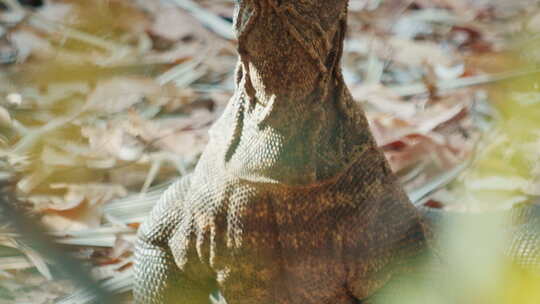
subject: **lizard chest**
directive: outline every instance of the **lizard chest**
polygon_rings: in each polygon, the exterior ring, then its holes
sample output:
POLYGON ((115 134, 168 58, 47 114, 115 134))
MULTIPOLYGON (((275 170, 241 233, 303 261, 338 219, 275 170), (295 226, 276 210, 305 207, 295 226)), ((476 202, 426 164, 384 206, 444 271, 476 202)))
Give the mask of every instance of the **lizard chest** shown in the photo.
POLYGON ((260 299, 261 303, 344 303, 353 303, 345 289, 352 265, 357 268, 359 277, 365 272, 376 271, 392 254, 393 246, 409 228, 417 225, 413 208, 396 199, 396 192, 384 191, 393 184, 371 176, 366 170, 352 168, 358 172, 349 172, 335 181, 315 187, 286 187, 237 181, 226 183, 206 180, 205 188, 213 191, 191 196, 187 202, 191 207, 178 232, 179 238, 175 238, 175 255, 184 258, 176 260, 200 260, 211 269, 222 292, 230 303, 245 303, 241 299, 260 299), (390 228, 388 222, 398 223, 390 228), (411 221, 404 221, 405 217, 410 217, 411 221))
POLYGON ((192 221, 192 246, 196 247, 197 259, 202 259, 215 271, 218 284, 229 303, 243 303, 240 299, 249 299, 250 304, 257 298, 263 303, 323 303, 331 298, 333 303, 352 303, 347 296, 345 302, 334 302, 344 295, 345 266, 342 260, 343 225, 355 210, 347 201, 351 196, 333 191, 327 187, 316 189, 281 189, 245 183, 239 183, 224 197, 204 202, 192 221))

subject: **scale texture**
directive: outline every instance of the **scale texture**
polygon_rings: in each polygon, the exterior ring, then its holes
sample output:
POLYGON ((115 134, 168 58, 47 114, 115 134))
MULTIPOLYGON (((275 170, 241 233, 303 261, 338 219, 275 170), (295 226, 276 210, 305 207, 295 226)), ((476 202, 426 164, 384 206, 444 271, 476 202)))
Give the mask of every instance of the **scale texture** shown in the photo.
POLYGON ((422 254, 426 247, 425 227, 420 213, 410 202, 390 170, 382 152, 377 148, 362 109, 353 101, 341 75, 340 62, 346 30, 347 0, 239 0, 236 7, 234 26, 238 37, 239 62, 236 73, 236 90, 222 116, 210 130, 210 140, 193 173, 184 177, 168 189, 140 229, 136 249, 135 276, 135 303, 209 303, 209 296, 217 290, 228 304, 258 303, 265 304, 345 304, 360 303, 371 296, 395 276, 408 269, 408 261, 422 254))

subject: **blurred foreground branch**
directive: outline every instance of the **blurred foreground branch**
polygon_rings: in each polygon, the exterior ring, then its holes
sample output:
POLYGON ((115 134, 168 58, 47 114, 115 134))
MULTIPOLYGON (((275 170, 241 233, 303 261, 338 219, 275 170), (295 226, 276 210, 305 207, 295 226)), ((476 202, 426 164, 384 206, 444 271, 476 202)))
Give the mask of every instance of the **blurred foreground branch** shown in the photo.
MULTIPOLYGON (((15 209, 11 202, 15 199, 8 193, 3 190, 0 194, 0 218, 20 235, 20 239, 30 247, 56 266, 70 279, 74 281, 79 286, 93 295, 96 303, 117 303, 112 293, 101 287, 88 275, 89 271, 81 266, 81 262, 68 255, 60 249, 46 233, 44 233, 45 229, 41 226, 32 221, 15 209)), ((0 189, 5 189, 5 182, 0 182, 0 189)))

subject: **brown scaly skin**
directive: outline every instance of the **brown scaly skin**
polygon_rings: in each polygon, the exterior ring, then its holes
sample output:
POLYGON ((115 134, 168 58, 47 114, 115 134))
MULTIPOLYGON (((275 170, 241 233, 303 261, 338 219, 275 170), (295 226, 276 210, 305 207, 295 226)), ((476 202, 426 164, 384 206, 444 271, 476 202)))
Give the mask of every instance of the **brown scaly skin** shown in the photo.
POLYGON ((370 134, 363 111, 354 103, 341 75, 340 60, 346 27, 347 0, 240 0, 236 10, 235 27, 238 37, 240 58, 237 71, 236 91, 223 115, 210 131, 210 141, 193 174, 185 177, 167 191, 140 230, 136 248, 135 281, 135 303, 207 303, 210 293, 218 289, 229 304, 251 303, 286 304, 358 303, 371 295, 387 282, 405 258, 417 255, 425 246, 423 226, 415 209, 403 192, 370 134))

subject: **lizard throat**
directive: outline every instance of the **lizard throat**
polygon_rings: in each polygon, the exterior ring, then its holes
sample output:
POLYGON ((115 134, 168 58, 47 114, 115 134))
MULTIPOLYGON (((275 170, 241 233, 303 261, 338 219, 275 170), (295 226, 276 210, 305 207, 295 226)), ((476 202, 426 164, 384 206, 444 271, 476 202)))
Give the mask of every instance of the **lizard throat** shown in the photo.
POLYGON ((340 62, 346 28, 346 1, 322 3, 319 8, 301 2, 263 0, 241 2, 245 5, 237 8, 235 22, 238 38, 239 63, 236 74, 236 91, 221 119, 213 128, 217 132, 211 132, 211 140, 224 147, 219 155, 225 171, 244 179, 293 185, 317 184, 337 176, 362 154, 362 148, 373 141, 362 111, 354 103, 341 77, 340 62), (313 20, 290 18, 297 10, 318 9, 328 13, 312 12, 321 19, 313 20))
POLYGON ((353 101, 341 78, 337 78, 329 90, 325 99, 321 101, 322 91, 315 91, 305 99, 293 101, 274 95, 264 100, 253 101, 244 90, 237 90, 219 121, 212 128, 210 135, 213 147, 220 144, 223 148, 219 155, 224 171, 239 178, 255 182, 278 183, 293 186, 317 185, 332 179, 348 169, 352 163, 360 159, 366 147, 372 145, 373 141, 367 123, 360 109, 353 101))

